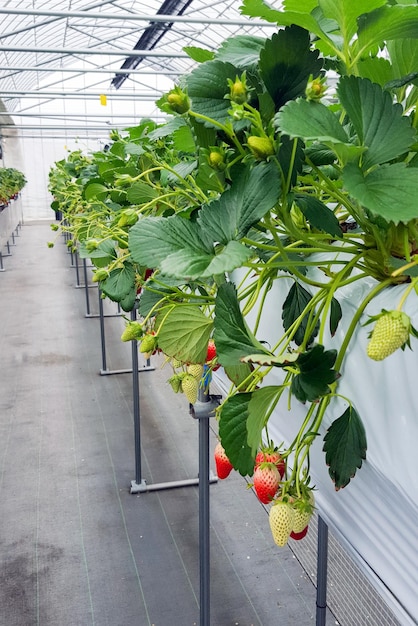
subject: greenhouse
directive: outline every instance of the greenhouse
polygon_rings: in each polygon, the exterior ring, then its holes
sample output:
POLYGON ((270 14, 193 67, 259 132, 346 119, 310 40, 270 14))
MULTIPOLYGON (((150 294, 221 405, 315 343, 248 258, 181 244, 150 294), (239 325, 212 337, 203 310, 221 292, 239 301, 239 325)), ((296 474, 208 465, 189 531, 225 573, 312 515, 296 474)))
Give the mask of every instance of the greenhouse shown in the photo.
POLYGON ((411 626, 418 623, 418 423, 414 390, 418 367, 418 0, 152 0, 146 3, 129 0, 0 0, 0 332, 2 367, 0 392, 1 512, 0 626, 411 626))

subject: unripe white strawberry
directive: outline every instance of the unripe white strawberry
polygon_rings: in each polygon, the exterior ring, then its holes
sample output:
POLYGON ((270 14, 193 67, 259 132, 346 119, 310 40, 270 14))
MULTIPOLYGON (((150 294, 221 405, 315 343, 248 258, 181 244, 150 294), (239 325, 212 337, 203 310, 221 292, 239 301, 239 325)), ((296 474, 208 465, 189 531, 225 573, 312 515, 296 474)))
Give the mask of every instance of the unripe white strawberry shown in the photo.
POLYGON ((203 371, 203 365, 199 364, 191 364, 187 366, 187 373, 191 374, 192 376, 198 380, 202 379, 203 371))
POLYGON ((308 500, 302 499, 295 500, 292 504, 292 508, 294 509, 294 514, 292 528, 292 532, 296 533, 300 533, 307 527, 309 523, 314 510, 314 496, 311 490, 308 500))
POLYGON ((196 378, 190 374, 186 373, 182 379, 182 390, 186 396, 190 404, 195 404, 197 400, 198 394, 198 388, 199 384, 196 378))
POLYGON ((367 348, 367 355, 374 360, 379 361, 384 359, 409 342, 409 338, 411 330, 411 322, 408 315, 400 311, 385 311, 378 317, 370 338, 367 348))
POLYGON ((290 503, 280 499, 277 499, 274 503, 269 512, 269 523, 274 542, 280 547, 283 547, 288 541, 291 532, 292 532, 294 516, 294 509, 290 503))

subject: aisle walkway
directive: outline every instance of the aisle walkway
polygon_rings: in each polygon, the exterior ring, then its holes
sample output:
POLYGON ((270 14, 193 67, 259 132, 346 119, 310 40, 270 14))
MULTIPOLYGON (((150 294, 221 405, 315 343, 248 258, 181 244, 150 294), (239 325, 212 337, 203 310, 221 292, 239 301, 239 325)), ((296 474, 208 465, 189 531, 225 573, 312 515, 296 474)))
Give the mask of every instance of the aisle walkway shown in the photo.
MULTIPOLYGON (((0 277, 0 338, 1 360, 0 411, 1 566, 0 575, 0 626, 193 626, 199 624, 198 493, 196 486, 132 495, 129 489, 135 468, 132 405, 132 379, 129 374, 100 376, 101 359, 99 319, 85 317, 86 308, 83 289, 75 289, 75 272, 62 239, 50 250, 45 243, 53 237, 48 222, 24 224, 0 277)), ((303 626, 315 623, 315 590, 289 549, 276 549, 270 535, 266 512, 238 474, 211 486, 211 626, 303 626)), ((167 385, 168 372, 157 363, 155 371, 140 373, 140 392, 143 476, 150 483, 197 476, 197 424, 189 415, 184 396, 175 396, 167 385)), ((130 367, 131 347, 119 341, 124 322, 116 316, 105 319, 109 369, 130 367)), ((97 289, 90 289, 92 312, 98 312, 97 289)), ((106 310, 116 312, 115 304, 106 301, 106 310)), ((211 449, 217 442, 211 433, 211 449)))

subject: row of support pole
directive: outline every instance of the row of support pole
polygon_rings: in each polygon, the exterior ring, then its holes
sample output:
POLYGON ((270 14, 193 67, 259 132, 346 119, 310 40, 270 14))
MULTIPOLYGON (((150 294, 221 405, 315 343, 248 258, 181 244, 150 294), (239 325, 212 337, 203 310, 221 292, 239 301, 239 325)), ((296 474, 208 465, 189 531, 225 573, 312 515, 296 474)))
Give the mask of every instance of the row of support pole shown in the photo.
POLYGON ((19 236, 19 229, 21 228, 22 224, 20 221, 10 235, 5 244, 5 249, 6 247, 7 252, 3 252, 0 248, 0 272, 5 271, 3 260, 6 257, 12 256, 11 250, 11 246, 16 246, 15 238, 19 236), (11 238, 11 243, 10 241, 11 238))
MULTIPOLYGON (((142 474, 140 396, 139 372, 153 370, 148 359, 146 367, 140 368, 138 360, 138 347, 136 339, 131 342, 131 368, 116 370, 108 370, 107 364, 103 304, 102 294, 98 288, 99 302, 99 315, 91 315, 89 289, 97 286, 88 284, 88 278, 86 260, 83 259, 83 274, 84 284, 80 283, 79 265, 77 253, 72 251, 72 262, 76 270, 76 288, 84 288, 86 301, 86 318, 98 317, 100 321, 102 364, 100 375, 132 373, 135 467, 135 478, 131 481, 130 494, 142 494, 153 491, 192 486, 198 486, 199 494, 199 588, 200 600, 199 604, 200 616, 199 626, 210 626, 210 484, 218 481, 217 476, 210 471, 209 439, 210 431, 210 419, 214 416, 221 397, 209 394, 209 386, 199 388, 198 399, 195 404, 189 406, 190 415, 198 422, 198 476, 193 478, 148 484, 142 474)), ((327 592, 328 547, 328 526, 320 515, 318 521, 316 617, 316 626, 326 626, 327 592)), ((131 321, 137 321, 137 311, 135 307, 130 314, 131 321)), ((117 313, 106 317, 116 317, 121 315, 119 308, 117 313)))

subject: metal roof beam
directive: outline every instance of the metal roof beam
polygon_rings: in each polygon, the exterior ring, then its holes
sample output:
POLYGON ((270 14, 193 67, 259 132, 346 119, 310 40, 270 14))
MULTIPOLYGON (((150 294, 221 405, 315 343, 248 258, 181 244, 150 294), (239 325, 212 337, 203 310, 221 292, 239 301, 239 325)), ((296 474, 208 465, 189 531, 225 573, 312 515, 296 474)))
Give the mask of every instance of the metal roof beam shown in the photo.
POLYGON ((186 53, 172 52, 162 52, 146 50, 116 50, 88 48, 84 49, 56 48, 26 47, 16 46, 0 46, 0 52, 15 52, 55 54, 76 55, 99 55, 124 57, 128 56, 133 57, 176 58, 191 59, 186 53))
POLYGON ((138 93, 132 92, 128 93, 118 92, 109 92, 111 93, 101 92, 88 93, 82 92, 67 92, 21 91, 1 91, 2 99, 18 99, 23 97, 35 99, 52 98, 56 99, 60 98, 71 99, 99 99, 101 95, 105 95, 109 99, 151 100, 154 100, 160 96, 160 93, 155 94, 149 93, 138 93))
POLYGON ((247 19, 232 20, 225 18, 207 18, 203 16, 199 17, 178 16, 168 15, 151 15, 124 13, 113 13, 85 11, 55 11, 0 8, 0 14, 9 14, 33 16, 43 16, 63 18, 81 18, 131 21, 139 21, 169 23, 173 22, 202 24, 244 26, 266 28, 277 28, 277 24, 273 24, 260 21, 251 21, 247 19))
MULTIPOLYGON (((115 72, 123 74, 154 75, 178 75, 180 71, 168 70, 164 71, 162 70, 130 69, 124 70, 120 69, 86 68, 78 68, 76 69, 56 67, 57 68, 31 66, 33 67, 23 66, 0 66, 0 71, 10 71, 11 73, 24 71, 37 72, 50 72, 79 73, 114 74, 115 72)), ((1 79, 8 77, 10 75, 2 75, 1 79)))

